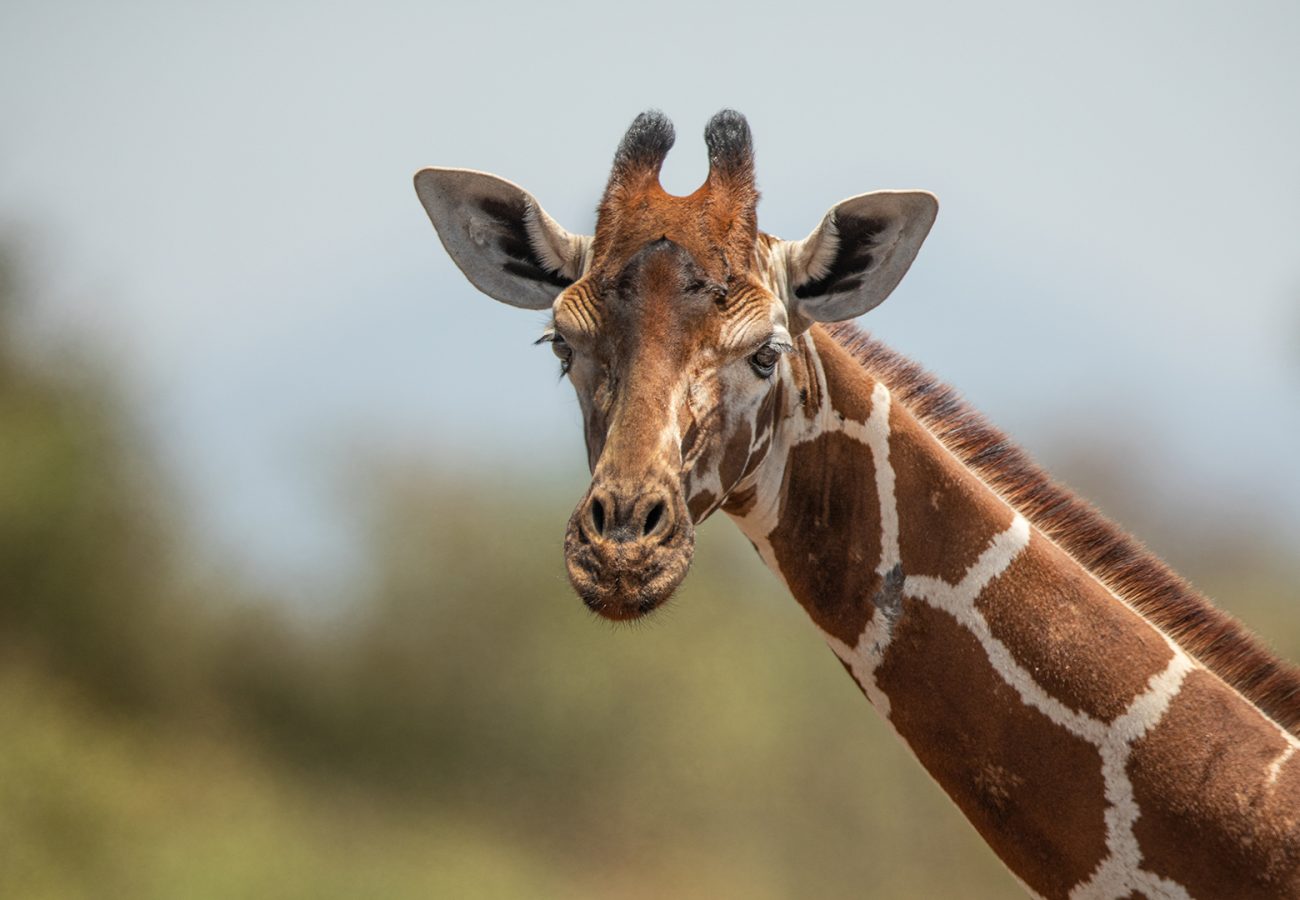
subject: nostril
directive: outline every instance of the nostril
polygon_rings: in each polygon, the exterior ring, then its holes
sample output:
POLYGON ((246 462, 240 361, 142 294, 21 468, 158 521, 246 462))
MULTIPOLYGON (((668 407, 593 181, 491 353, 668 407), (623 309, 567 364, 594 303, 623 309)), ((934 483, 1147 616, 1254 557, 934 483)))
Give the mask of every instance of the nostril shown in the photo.
POLYGON ((603 536, 605 524, 605 510, 601 501, 597 498, 593 498, 591 504, 591 513, 592 523, 596 532, 597 536, 603 536))
POLYGON ((662 520, 665 512, 665 505, 662 500, 655 503, 648 513, 645 520, 643 528, 643 535, 648 536, 653 533, 662 520))

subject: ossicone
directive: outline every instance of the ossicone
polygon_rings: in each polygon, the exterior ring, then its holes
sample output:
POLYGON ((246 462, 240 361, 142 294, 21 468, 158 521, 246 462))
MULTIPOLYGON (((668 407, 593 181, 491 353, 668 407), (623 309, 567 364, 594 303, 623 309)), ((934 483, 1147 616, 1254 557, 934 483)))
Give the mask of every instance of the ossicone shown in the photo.
POLYGON ((709 181, 720 178, 753 182, 754 172, 753 139, 747 120, 743 115, 733 109, 722 109, 711 118, 705 128, 704 137, 708 149, 710 170, 709 181))
POLYGON ((616 183, 636 183, 651 179, 657 181, 662 164, 675 141, 675 130, 667 116, 659 110, 649 110, 637 115, 622 139, 616 152, 611 175, 611 186, 616 183))

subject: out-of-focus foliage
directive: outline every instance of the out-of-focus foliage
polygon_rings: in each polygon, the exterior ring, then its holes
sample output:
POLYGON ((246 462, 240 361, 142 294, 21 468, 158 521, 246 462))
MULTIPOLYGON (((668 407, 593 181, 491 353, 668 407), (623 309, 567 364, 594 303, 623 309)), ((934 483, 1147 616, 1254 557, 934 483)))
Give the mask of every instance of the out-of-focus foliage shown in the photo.
MULTIPOLYGON (((586 614, 562 575, 560 540, 568 503, 544 487, 492 473, 456 478, 417 466, 377 464, 368 477, 366 584, 344 611, 315 619, 286 614, 287 604, 249 602, 241 585, 199 580, 166 484, 153 473, 106 380, 77 363, 35 366, 15 351, 3 315, 15 299, 0 294, 0 735, 0 897, 673 897, 1006 896, 1016 885, 864 701, 788 598, 725 521, 706 525, 688 585, 663 614, 640 626, 615 628, 586 614)), ((1261 557, 1222 587, 1281 648, 1300 652, 1296 611, 1267 600, 1286 573, 1278 559, 1261 557)))
POLYGON ((21 350, 8 323, 18 304, 18 277, 9 258, 0 255, 0 599, 0 655, 7 659, 28 654, 93 693, 98 701, 140 707, 175 701, 193 688, 184 683, 195 635, 178 578, 177 554, 162 505, 166 502, 117 402, 100 373, 71 356, 35 366, 21 350))

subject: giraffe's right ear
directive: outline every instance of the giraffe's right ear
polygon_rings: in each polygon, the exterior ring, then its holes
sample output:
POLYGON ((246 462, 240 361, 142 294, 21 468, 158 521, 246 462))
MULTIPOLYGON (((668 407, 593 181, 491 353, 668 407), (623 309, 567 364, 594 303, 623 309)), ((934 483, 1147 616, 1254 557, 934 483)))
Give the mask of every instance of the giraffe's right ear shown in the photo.
POLYGON ((557 295, 583 273, 592 238, 568 233, 551 218, 530 194, 508 181, 485 173, 465 169, 427 168, 415 173, 415 189, 448 254, 475 287, 497 300, 520 308, 539 309, 549 308, 557 295))

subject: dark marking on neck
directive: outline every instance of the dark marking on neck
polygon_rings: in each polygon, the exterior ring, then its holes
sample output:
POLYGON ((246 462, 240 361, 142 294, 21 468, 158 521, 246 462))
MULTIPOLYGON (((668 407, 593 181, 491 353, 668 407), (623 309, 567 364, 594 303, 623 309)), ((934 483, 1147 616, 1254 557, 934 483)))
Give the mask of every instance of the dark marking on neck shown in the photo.
POLYGON ((885 574, 882 585, 872 598, 872 603, 884 618, 887 628, 891 629, 903 611, 903 590, 905 578, 901 564, 896 565, 885 574))

